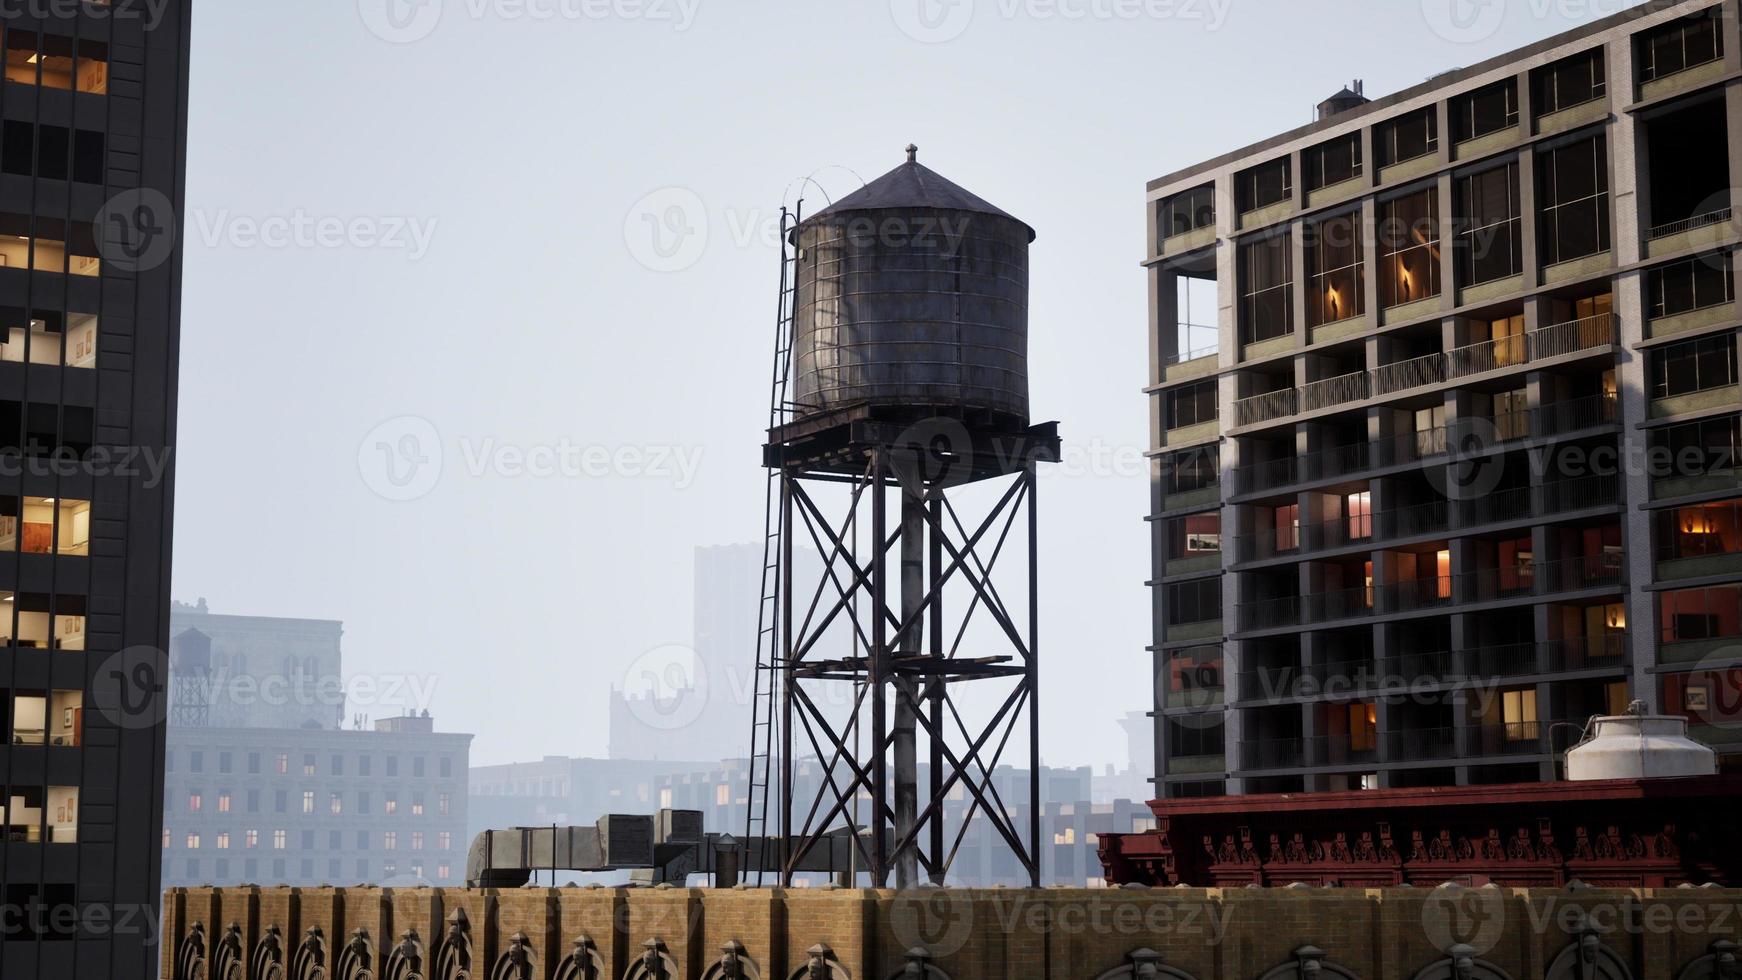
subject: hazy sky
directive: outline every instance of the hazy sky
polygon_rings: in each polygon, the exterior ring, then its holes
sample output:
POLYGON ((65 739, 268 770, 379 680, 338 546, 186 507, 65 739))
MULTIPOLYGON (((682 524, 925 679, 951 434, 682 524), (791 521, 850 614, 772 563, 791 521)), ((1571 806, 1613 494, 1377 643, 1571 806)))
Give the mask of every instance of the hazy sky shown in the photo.
POLYGON ((757 539, 763 487, 758 448, 765 419, 777 253, 768 232, 789 185, 814 171, 836 197, 897 165, 912 140, 928 165, 1034 226, 1031 385, 1036 420, 1060 420, 1072 460, 1043 485, 1044 757, 1049 764, 1124 762, 1118 715, 1149 707, 1145 430, 1144 182, 1310 120, 1313 104, 1356 76, 1378 97, 1631 4, 1568 0, 524 0, 335 0, 269 5, 213 0, 195 11, 174 594, 209 598, 216 612, 343 619, 348 669, 390 686, 406 676, 433 690, 439 728, 475 732, 474 762, 605 753, 605 694, 641 652, 689 640, 692 547, 757 539), (411 438, 427 462, 415 475, 400 463, 411 438))

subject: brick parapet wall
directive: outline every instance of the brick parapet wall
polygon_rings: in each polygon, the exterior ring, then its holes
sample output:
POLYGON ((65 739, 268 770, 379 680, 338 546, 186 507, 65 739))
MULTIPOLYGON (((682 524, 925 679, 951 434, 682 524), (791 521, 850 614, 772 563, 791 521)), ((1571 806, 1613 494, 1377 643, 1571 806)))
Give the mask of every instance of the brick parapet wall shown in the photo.
POLYGON ((286 980, 314 980, 293 972, 299 947, 323 964, 325 980, 360 980, 343 972, 347 944, 367 955, 371 976, 394 976, 396 947, 418 958, 417 976, 455 980, 459 974, 508 980, 553 980, 578 944, 599 978, 642 980, 636 966, 651 950, 670 980, 717 980, 726 950, 741 951, 744 978, 804 978, 815 956, 823 956, 828 980, 882 980, 923 974, 931 980, 1008 980, 1122 977, 1145 950, 1185 978, 1259 980, 1280 967, 1298 977, 1303 956, 1367 980, 1414 977, 1448 958, 1459 943, 1497 976, 1515 979, 1578 977, 1556 959, 1582 942, 1598 958, 1623 965, 1633 979, 1702 977, 1701 959, 1742 939, 1742 890, 1480 889, 923 889, 912 891, 816 889, 691 889, 662 888, 388 889, 175 889, 165 896, 164 980, 217 976, 219 952, 233 928, 249 964, 272 935, 281 936, 280 965, 286 980))

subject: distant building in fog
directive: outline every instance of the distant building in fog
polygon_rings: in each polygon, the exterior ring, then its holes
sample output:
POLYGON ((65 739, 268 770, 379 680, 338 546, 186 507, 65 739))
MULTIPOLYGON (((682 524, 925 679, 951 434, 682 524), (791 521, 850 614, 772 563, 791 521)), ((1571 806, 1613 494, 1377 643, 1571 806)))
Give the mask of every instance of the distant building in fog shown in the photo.
POLYGON ((164 887, 251 884, 308 886, 394 883, 462 884, 466 849, 470 734, 437 733, 427 708, 364 727, 360 715, 347 722, 346 686, 340 647, 343 626, 335 621, 213 614, 202 599, 197 605, 174 603, 171 620, 171 665, 162 852, 164 887))

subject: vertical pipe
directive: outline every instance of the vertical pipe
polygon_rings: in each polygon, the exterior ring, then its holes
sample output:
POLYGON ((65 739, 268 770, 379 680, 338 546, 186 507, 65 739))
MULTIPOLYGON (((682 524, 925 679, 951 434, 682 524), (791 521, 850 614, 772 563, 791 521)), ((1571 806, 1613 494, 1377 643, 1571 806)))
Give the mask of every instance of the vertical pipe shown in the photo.
MULTIPOLYGON (((793 731, 794 712, 793 693, 794 676, 793 601, 792 595, 793 549, 792 522, 794 497, 792 483, 796 476, 786 471, 781 479, 780 553, 777 590, 780 598, 780 642, 770 646, 781 651, 779 663, 772 664, 768 683, 781 683, 782 722, 781 727, 781 804, 778 836, 782 886, 792 885, 792 827, 794 776, 793 731)), ((768 837, 764 828, 763 850, 765 865, 768 837)))
MULTIPOLYGON (((931 526, 929 537, 929 587, 932 598, 929 610, 929 655, 938 660, 944 659, 942 577, 944 552, 942 490, 935 491, 929 503, 931 526)), ((943 706, 944 680, 935 677, 929 680, 927 689, 931 724, 931 736, 929 742, 929 801, 935 801, 942 795, 943 773, 943 706)), ((944 822, 940 806, 932 815, 929 828, 933 870, 932 879, 934 884, 943 885, 945 876, 944 822)))
MULTIPOLYGON (((903 483, 900 488, 900 617, 904 624, 912 621, 897 638, 897 651, 903 658, 920 655, 924 620, 920 615, 925 593, 926 505, 920 489, 903 483)), ((894 804, 896 838, 904 840, 914 831, 918 813, 917 720, 920 696, 918 676, 893 671, 895 702, 891 749, 895 769, 894 804)), ((918 885, 918 838, 900 847, 894 857, 897 888, 905 889, 918 885)))
POLYGON ((886 887, 888 869, 886 812, 888 807, 886 751, 887 739, 886 696, 884 677, 888 650, 887 601, 887 564, 886 451, 879 448, 872 451, 872 483, 870 489, 873 510, 872 555, 873 594, 872 598, 873 648, 870 652, 868 676, 872 705, 872 858, 871 879, 874 887, 886 887))
POLYGON ((1039 721, 1038 663, 1039 655, 1038 548, 1038 495, 1037 464, 1029 461, 1024 477, 1027 483, 1028 533, 1029 625, 1027 675, 1030 742, 1030 819, 1031 887, 1041 888, 1041 847, 1039 721))

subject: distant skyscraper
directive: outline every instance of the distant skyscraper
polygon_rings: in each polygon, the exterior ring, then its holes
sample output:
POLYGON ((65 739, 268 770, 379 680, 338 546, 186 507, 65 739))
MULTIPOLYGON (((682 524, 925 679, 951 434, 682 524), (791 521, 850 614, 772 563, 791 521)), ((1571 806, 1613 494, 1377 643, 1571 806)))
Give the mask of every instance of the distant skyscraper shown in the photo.
MULTIPOLYGON (((641 653, 612 694, 609 739, 609 758, 620 760, 714 760, 748 755, 762 579, 762 544, 737 544, 696 548, 693 592, 694 626, 691 646, 665 646, 641 653)), ((823 577, 821 556, 805 550, 796 559, 812 569, 795 575, 795 581, 820 581, 823 577)), ((825 636, 824 645, 845 644, 845 625, 825 636)))

